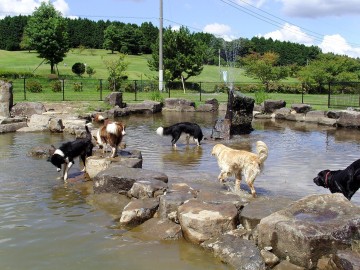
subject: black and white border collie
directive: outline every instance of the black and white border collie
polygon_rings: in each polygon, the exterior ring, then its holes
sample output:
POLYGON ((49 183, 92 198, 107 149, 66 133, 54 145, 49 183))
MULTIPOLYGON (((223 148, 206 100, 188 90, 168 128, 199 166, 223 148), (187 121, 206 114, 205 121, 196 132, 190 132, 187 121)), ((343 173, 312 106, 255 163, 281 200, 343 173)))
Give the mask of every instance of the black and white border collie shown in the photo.
POLYGON ((203 134, 201 129, 199 125, 195 123, 185 122, 181 122, 175 124, 168 127, 161 127, 157 128, 156 133, 161 136, 172 136, 172 138, 171 142, 173 147, 176 147, 176 143, 182 134, 186 134, 186 138, 187 144, 189 144, 189 140, 192 136, 195 142, 196 142, 199 147, 200 143, 203 138, 203 134))
POLYGON ((60 172, 63 165, 63 173, 62 177, 66 183, 68 176, 68 172, 73 165, 75 157, 79 157, 83 163, 84 167, 82 171, 86 171, 85 162, 86 158, 92 155, 93 146, 91 134, 89 130, 87 125, 85 125, 86 133, 86 138, 78 138, 73 141, 68 142, 64 143, 57 149, 52 145, 52 149, 48 150, 50 155, 48 159, 53 165, 57 167, 57 171, 60 172))
POLYGON ((117 151, 120 144, 123 138, 126 134, 125 129, 125 124, 124 124, 120 122, 113 122, 107 119, 104 121, 104 125, 99 128, 97 132, 96 137, 94 135, 94 138, 99 146, 99 148, 103 149, 103 154, 105 154, 106 149, 108 145, 112 148, 110 157, 114 158, 115 157, 117 156, 117 151))

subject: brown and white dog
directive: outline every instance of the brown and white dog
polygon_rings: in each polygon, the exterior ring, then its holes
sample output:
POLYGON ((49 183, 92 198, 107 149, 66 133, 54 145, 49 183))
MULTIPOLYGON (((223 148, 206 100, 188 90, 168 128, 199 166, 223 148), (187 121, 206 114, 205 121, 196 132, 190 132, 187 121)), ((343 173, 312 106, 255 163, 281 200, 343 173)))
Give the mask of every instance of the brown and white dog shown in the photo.
POLYGON ((120 122, 113 122, 107 119, 106 118, 103 125, 98 129, 95 139, 99 147, 103 149, 103 153, 105 154, 106 149, 108 145, 112 148, 110 157, 112 157, 112 158, 117 156, 117 151, 118 147, 126 133, 125 130, 125 124, 124 124, 120 122))
POLYGON ((243 150, 236 150, 228 147, 222 144, 216 144, 213 148, 211 154, 217 158, 218 164, 221 170, 218 179, 221 183, 225 182, 226 178, 232 175, 235 175, 235 191, 239 191, 243 173, 246 182, 251 190, 253 197, 256 197, 256 192, 254 186, 254 182, 257 176, 260 172, 261 166, 268 157, 268 148, 266 144, 261 141, 257 141, 256 146, 257 154, 253 153, 243 150))

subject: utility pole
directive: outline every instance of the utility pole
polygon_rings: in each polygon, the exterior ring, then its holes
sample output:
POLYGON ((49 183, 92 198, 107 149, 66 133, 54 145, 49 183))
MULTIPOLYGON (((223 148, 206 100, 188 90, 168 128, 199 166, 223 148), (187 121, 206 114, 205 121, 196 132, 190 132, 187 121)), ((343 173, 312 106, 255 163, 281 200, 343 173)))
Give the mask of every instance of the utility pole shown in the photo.
POLYGON ((220 82, 222 78, 221 69, 220 61, 221 63, 220 58, 220 48, 218 51, 218 62, 219 70, 220 82))
POLYGON ((163 90, 163 0, 160 0, 160 7, 159 26, 159 91, 162 92, 163 90))

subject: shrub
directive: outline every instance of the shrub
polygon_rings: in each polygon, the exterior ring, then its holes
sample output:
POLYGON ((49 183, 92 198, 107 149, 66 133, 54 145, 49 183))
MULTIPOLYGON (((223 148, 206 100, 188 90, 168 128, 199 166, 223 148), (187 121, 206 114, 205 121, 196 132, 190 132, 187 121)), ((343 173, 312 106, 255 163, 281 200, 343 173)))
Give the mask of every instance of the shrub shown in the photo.
POLYGON ((133 84, 131 83, 127 83, 124 88, 125 90, 125 92, 132 93, 136 92, 135 91, 135 88, 133 84))
POLYGON ((25 72, 27 71, 21 72, 10 71, 4 70, 0 70, 0 77, 3 78, 10 78, 14 79, 26 77, 26 78, 35 77, 33 73, 31 72, 25 72))
POLYGON ((51 84, 51 88, 53 92, 62 92, 62 86, 61 81, 57 80, 55 82, 54 80, 51 84))
POLYGON ((162 97, 160 92, 158 91, 153 91, 151 95, 151 100, 159 102, 164 102, 164 98, 162 97))
POLYGON ((56 74, 49 74, 48 76, 49 80, 57 80, 58 79, 58 75, 56 74))
POLYGON ((143 89, 144 92, 149 92, 155 89, 150 85, 146 85, 148 86, 144 86, 143 89))
POLYGON ((217 85, 217 83, 214 87, 214 91, 217 92, 223 93, 227 93, 229 88, 228 87, 226 84, 217 85))
POLYGON ((83 87, 81 81, 80 83, 76 82, 73 84, 73 88, 75 92, 82 92, 83 91, 83 87))
POLYGON ((72 66, 72 72, 79 76, 80 76, 85 73, 85 65, 82 63, 78 63, 80 62, 76 63, 72 66))
POLYGON ((259 91, 259 90, 261 91, 265 91, 264 88, 265 87, 261 84, 243 84, 245 85, 241 85, 240 90, 243 93, 255 93, 259 91))
POLYGON ((260 104, 266 100, 271 98, 270 97, 268 93, 263 89, 261 89, 256 92, 255 93, 255 102, 256 104, 260 104))
POLYGON ((96 73, 96 72, 92 67, 88 66, 86 68, 86 72, 88 75, 90 77, 96 73))
POLYGON ((26 90, 32 93, 39 93, 43 91, 42 86, 38 81, 27 81, 26 84, 26 90))

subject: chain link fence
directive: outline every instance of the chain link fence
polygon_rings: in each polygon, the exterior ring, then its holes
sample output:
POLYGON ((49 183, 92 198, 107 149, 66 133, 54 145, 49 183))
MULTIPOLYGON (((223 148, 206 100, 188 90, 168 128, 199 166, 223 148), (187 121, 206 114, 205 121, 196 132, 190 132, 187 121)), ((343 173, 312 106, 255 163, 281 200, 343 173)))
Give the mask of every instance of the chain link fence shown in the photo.
POLYGON ((162 100, 168 97, 193 99, 192 100, 204 101, 211 98, 216 98, 220 102, 226 102, 228 90, 230 87, 234 90, 254 98, 257 104, 266 99, 286 99, 287 104, 300 103, 304 103, 312 105, 318 105, 337 108, 346 107, 360 107, 360 82, 352 82, 332 83, 328 84, 328 89, 319 93, 313 94, 310 89, 315 89, 315 86, 310 88, 300 83, 276 83, 268 85, 267 90, 262 83, 246 83, 236 82, 232 83, 216 82, 185 82, 185 91, 181 82, 166 82, 164 85, 164 91, 158 92, 159 86, 158 81, 146 80, 126 80, 121 82, 120 86, 112 85, 106 80, 79 77, 69 79, 21 78, 12 80, 13 88, 13 93, 15 102, 26 101, 35 101, 39 102, 44 101, 102 101, 111 93, 113 88, 123 93, 123 102, 136 102, 146 100, 162 100))

